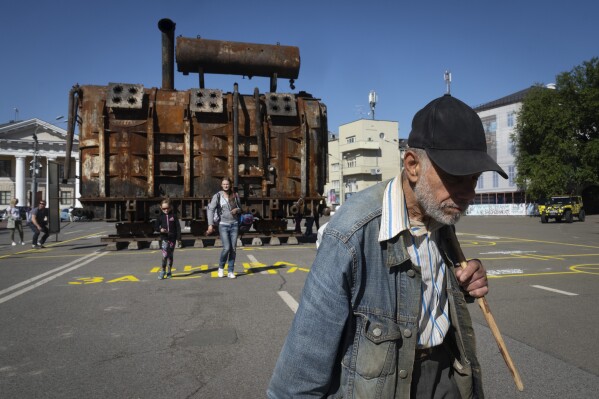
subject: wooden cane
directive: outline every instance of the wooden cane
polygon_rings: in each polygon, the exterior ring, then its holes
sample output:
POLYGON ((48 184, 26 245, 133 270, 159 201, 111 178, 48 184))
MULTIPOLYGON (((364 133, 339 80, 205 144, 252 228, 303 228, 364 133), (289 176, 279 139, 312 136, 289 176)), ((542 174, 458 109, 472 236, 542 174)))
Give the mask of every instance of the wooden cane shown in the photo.
MULTIPOLYGON (((485 297, 481 297, 477 299, 479 305, 495 339, 504 360, 513 377, 515 385, 519 391, 523 391, 524 387, 520 376, 507 349, 498 327, 491 312, 485 297)), ((466 268, 467 262, 463 253, 456 235, 453 229, 451 235, 452 244, 457 255, 462 269, 466 268)))

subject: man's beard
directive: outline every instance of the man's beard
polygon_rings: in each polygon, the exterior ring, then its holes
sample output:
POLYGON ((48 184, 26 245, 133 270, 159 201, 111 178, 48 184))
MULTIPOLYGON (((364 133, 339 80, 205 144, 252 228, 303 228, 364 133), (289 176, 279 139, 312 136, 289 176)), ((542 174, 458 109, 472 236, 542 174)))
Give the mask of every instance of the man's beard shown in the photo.
POLYGON ((458 222, 462 214, 466 212, 468 205, 463 206, 460 213, 445 213, 443 209, 450 208, 459 208, 457 204, 452 200, 448 200, 441 203, 438 203, 435 199, 425 173, 424 178, 419 180, 414 187, 414 191, 417 201, 424 211, 426 216, 430 217, 440 223, 447 225, 452 225, 458 222))

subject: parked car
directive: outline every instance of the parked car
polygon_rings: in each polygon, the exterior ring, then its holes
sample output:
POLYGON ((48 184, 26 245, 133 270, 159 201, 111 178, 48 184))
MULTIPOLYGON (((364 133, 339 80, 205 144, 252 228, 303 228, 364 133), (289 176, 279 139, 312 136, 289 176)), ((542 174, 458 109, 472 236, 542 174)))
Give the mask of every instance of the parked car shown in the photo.
POLYGON ((62 208, 60 212, 60 220, 63 221, 70 221, 69 214, 69 208, 62 208))
MULTIPOLYGON (((83 208, 73 208, 72 211, 73 221, 77 222, 78 221, 89 221, 93 219, 93 213, 90 211, 84 211, 83 208)), ((60 221, 70 221, 69 214, 69 208, 63 208, 60 212, 60 221)))
POLYGON ((564 195, 562 196, 555 196, 551 197, 551 201, 541 210, 540 208, 541 223, 546 223, 553 218, 557 222, 564 221, 568 223, 573 223, 573 217, 577 217, 579 221, 584 222, 585 218, 585 212, 581 196, 570 196, 564 195))

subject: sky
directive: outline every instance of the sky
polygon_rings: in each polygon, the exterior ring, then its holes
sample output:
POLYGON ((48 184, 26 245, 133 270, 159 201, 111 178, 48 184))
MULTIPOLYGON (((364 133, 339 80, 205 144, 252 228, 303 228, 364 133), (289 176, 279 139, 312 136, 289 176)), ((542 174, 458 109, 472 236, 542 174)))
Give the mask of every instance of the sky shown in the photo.
MULTIPOLYGON (((446 93, 444 73, 447 69, 452 73, 451 94, 473 107, 508 95, 538 83, 555 83, 555 77, 599 55, 599 2, 595 0, 514 0, 494 1, 318 0, 286 1, 256 0, 121 0, 85 1, 61 0, 47 1, 4 1, 0 9, 0 122, 37 118, 64 128, 66 123, 54 120, 61 115, 67 116, 69 90, 74 85, 106 85, 111 82, 141 84, 147 87, 161 87, 161 34, 157 27, 159 19, 169 18, 176 23, 175 36, 244 42, 296 46, 300 48, 301 66, 295 90, 290 90, 288 80, 279 79, 277 92, 307 91, 327 105, 329 131, 337 133, 340 125, 371 117, 368 96, 373 89, 378 95, 374 119, 399 122, 399 138, 408 138, 413 115, 430 101, 446 93)), ((251 95, 256 86, 263 93, 269 91, 269 79, 262 77, 249 79, 231 75, 205 75, 205 87, 232 92, 234 82, 239 83, 240 93, 251 95)), ((198 74, 184 76, 175 70, 175 90, 186 90, 199 87, 198 74)))

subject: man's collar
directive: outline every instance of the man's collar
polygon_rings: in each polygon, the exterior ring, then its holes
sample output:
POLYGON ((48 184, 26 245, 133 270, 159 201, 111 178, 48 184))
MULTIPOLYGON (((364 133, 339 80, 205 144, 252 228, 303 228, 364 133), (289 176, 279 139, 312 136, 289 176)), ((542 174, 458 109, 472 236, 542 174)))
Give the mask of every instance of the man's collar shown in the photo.
POLYGON ((406 207, 405 197, 402 186, 401 174, 390 180, 385 189, 383 197, 381 224, 378 240, 379 242, 389 240, 410 227, 407 206, 406 207))

